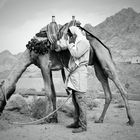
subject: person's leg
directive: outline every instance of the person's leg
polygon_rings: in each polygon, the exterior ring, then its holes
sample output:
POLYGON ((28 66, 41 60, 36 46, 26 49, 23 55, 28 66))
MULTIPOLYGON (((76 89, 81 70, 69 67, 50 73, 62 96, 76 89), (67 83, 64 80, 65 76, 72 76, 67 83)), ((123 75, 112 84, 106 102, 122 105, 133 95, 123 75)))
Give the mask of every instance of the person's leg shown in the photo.
POLYGON ((66 127, 69 128, 78 128, 79 126, 79 109, 78 105, 76 101, 75 92, 76 91, 72 90, 72 100, 74 107, 74 123, 71 124, 66 127))
POLYGON ((79 127, 71 132, 76 133, 82 132, 87 130, 87 125, 86 114, 86 110, 85 97, 85 93, 79 92, 75 92, 76 102, 78 106, 78 111, 79 109, 78 113, 79 111, 79 127))

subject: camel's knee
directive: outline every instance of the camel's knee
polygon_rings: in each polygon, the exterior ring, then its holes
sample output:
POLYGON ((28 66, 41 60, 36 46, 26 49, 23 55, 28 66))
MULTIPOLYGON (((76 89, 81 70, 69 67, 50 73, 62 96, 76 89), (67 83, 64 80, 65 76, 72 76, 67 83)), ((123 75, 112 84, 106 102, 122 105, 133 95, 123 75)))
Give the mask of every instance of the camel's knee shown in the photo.
POLYGON ((110 95, 108 96, 106 96, 105 99, 105 104, 110 104, 112 99, 112 96, 110 95))
POLYGON ((56 96, 52 94, 51 97, 52 103, 55 104, 56 104, 56 96))
POLYGON ((128 100, 128 96, 125 92, 121 92, 122 98, 127 101, 128 100))
POLYGON ((115 70, 111 69, 105 69, 105 73, 106 75, 109 79, 114 80, 117 76, 117 74, 115 70))
POLYGON ((113 63, 108 64, 108 62, 103 68, 105 75, 111 79, 111 80, 115 78, 117 75, 116 69, 113 63))
POLYGON ((127 95, 127 93, 125 89, 120 81, 118 77, 115 77, 113 81, 120 92, 122 96, 125 96, 123 97, 128 98, 127 95))
POLYGON ((51 94, 49 93, 50 94, 46 93, 46 91, 43 93, 45 94, 45 98, 48 100, 52 99, 51 98, 51 94))

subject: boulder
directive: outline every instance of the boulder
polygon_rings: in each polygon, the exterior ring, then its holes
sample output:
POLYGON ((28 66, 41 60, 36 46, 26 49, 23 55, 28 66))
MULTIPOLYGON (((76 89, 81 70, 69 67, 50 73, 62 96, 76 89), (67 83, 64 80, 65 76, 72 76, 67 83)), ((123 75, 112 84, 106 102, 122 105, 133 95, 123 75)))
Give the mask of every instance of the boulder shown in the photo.
POLYGON ((11 111, 16 111, 22 114, 27 114, 25 115, 29 114, 30 110, 29 112, 29 108, 28 105, 25 99, 24 100, 24 96, 23 98, 22 96, 18 94, 13 94, 15 95, 12 95, 7 104, 5 109, 11 111))

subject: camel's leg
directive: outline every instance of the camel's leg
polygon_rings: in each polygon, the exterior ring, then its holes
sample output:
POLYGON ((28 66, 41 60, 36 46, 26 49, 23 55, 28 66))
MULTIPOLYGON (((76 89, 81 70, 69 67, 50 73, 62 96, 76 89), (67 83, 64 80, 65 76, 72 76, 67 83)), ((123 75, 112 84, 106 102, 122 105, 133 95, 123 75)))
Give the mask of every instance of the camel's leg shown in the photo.
MULTIPOLYGON (((50 75, 51 81, 51 92, 52 90, 51 98, 53 106, 53 111, 56 110, 56 93, 53 80, 52 73, 51 71, 50 75)), ((52 121, 57 123, 58 122, 57 118, 57 114, 56 112, 53 116, 51 121, 52 121)))
POLYGON ((131 114, 131 113, 127 97, 127 95, 126 97, 127 93, 123 87, 120 81, 119 80, 115 67, 112 61, 107 61, 109 62, 105 63, 104 72, 106 76, 107 74, 108 78, 109 78, 114 82, 116 86, 119 90, 123 99, 125 103, 126 113, 127 111, 127 116, 129 120, 127 124, 131 125, 131 127, 134 123, 134 120, 131 114))
MULTIPOLYGON (((66 76, 64 68, 61 70, 62 77, 64 84, 66 81, 66 76)), ((68 96, 70 93, 71 92, 67 89, 65 89, 67 93, 68 96)))
POLYGON ((18 80, 21 76, 22 74, 31 63, 30 54, 29 50, 26 50, 21 56, 18 61, 17 63, 12 70, 9 75, 5 80, 3 84, 0 89, 0 112, 1 114, 6 104, 5 98, 7 99, 9 99, 12 94, 13 94, 15 90, 16 84, 18 80), (4 96, 5 93, 5 97, 4 96))
POLYGON ((40 56, 39 57, 39 63, 40 63, 39 65, 42 73, 44 84, 45 92, 46 108, 46 114, 48 114, 53 111, 52 101, 51 96, 52 98, 52 86, 51 81, 52 83, 51 78, 51 65, 48 54, 40 56))
POLYGON ((99 64, 95 63, 94 67, 95 69, 95 73, 98 79, 101 83, 104 91, 105 97, 105 104, 101 115, 98 120, 95 120, 95 123, 103 123, 104 118, 107 110, 112 99, 112 95, 110 89, 108 79, 106 75, 105 75, 103 70, 99 64))
POLYGON ((66 76, 64 68, 62 68, 61 71, 63 81, 65 84, 66 78, 66 76))
POLYGON ((129 125, 133 126, 134 124, 134 120, 131 114, 131 113, 128 101, 127 97, 127 93, 123 87, 120 81, 116 72, 117 71, 112 71, 114 72, 110 72, 114 75, 109 75, 109 78, 114 82, 116 86, 119 90, 124 101, 126 110, 127 116, 129 120, 127 123, 129 125))

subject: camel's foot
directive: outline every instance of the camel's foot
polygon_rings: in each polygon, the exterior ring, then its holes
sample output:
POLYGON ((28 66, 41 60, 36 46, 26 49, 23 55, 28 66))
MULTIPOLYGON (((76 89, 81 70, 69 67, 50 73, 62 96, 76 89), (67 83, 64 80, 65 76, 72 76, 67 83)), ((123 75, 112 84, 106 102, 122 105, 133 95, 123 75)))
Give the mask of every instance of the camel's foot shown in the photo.
POLYGON ((131 120, 130 120, 125 124, 128 126, 133 126, 135 122, 133 119, 131 120))
POLYGON ((57 115, 55 114, 46 119, 44 121, 48 123, 58 123, 57 115))
POLYGON ((58 123, 58 121, 57 117, 53 117, 49 119, 50 121, 50 123, 58 123))
POLYGON ((99 119, 94 121, 96 122, 94 123, 103 123, 103 119, 99 119))

